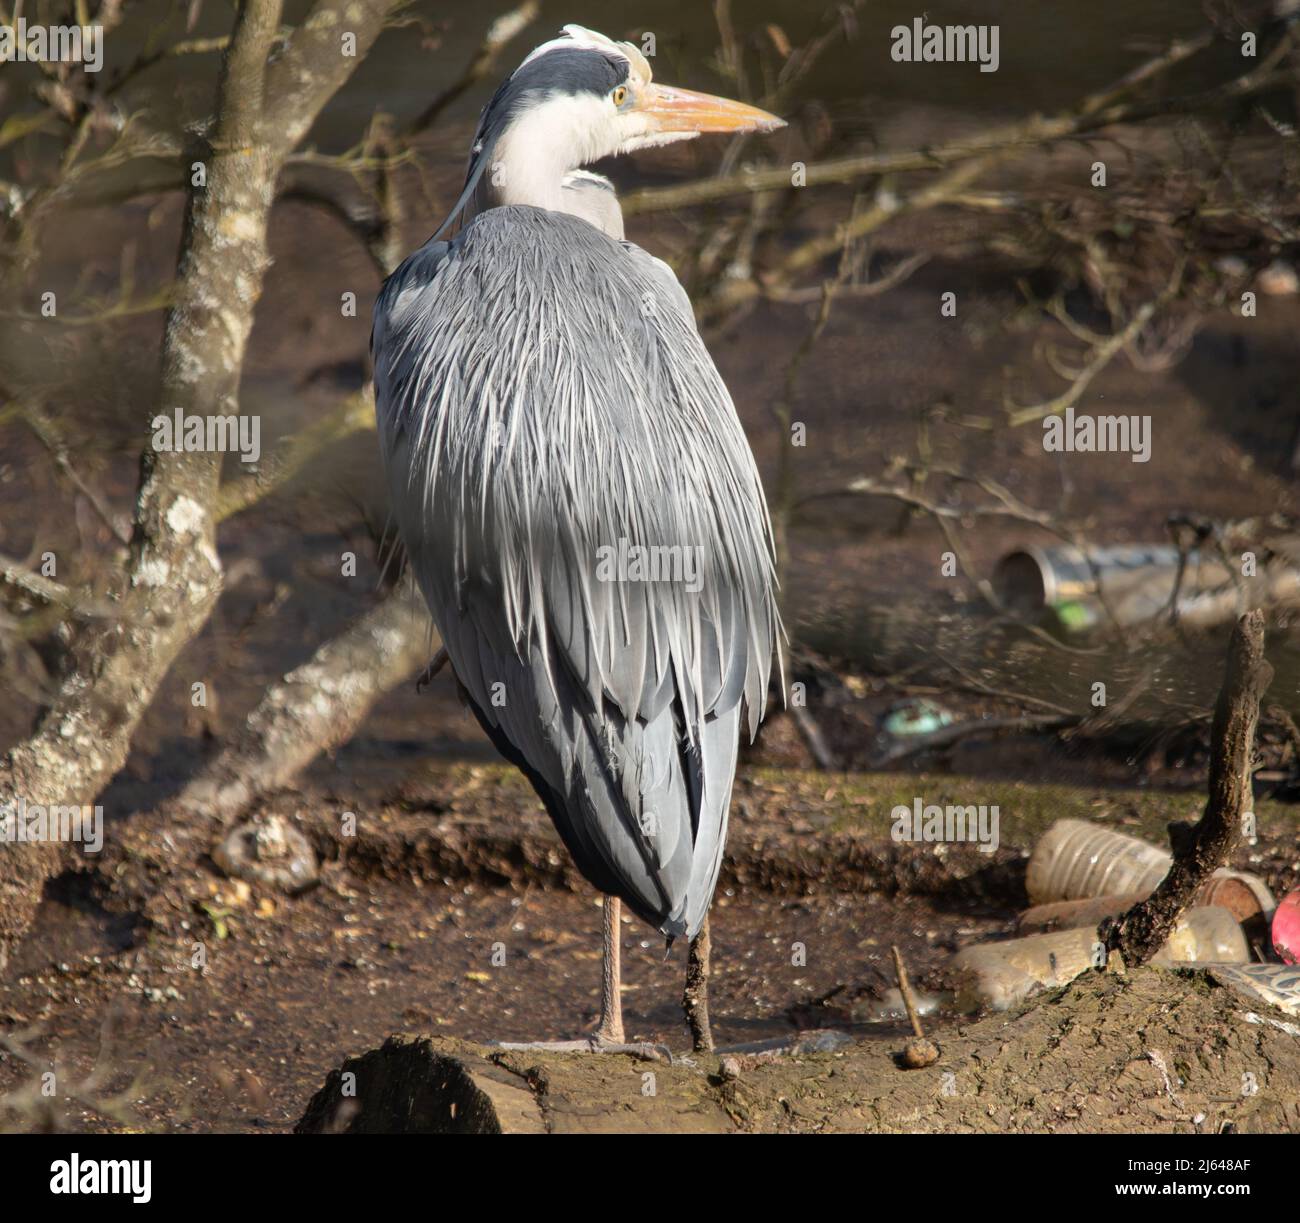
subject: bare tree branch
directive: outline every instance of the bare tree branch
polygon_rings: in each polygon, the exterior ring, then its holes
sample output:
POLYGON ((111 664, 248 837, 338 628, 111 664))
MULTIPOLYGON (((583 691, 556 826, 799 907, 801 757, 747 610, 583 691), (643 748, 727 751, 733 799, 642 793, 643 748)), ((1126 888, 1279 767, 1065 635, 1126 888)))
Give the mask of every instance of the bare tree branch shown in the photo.
POLYGON ((335 409, 292 436, 257 475, 226 482, 221 486, 214 511, 216 520, 220 522, 241 512, 290 482, 327 447, 357 432, 374 428, 373 388, 370 384, 342 401, 335 409))
POLYGON ((375 703, 395 686, 415 674, 429 656, 435 638, 429 618, 405 585, 400 585, 341 634, 320 646, 309 660, 270 686, 243 726, 210 764, 187 785, 177 801, 196 813, 218 821, 228 821, 243 813, 251 803, 291 782, 316 756, 349 740, 375 703))
POLYGON ((494 20, 461 76, 441 91, 406 129, 405 135, 409 137, 429 129, 452 103, 461 97, 492 70, 505 46, 538 17, 540 10, 540 0, 527 0, 494 20))

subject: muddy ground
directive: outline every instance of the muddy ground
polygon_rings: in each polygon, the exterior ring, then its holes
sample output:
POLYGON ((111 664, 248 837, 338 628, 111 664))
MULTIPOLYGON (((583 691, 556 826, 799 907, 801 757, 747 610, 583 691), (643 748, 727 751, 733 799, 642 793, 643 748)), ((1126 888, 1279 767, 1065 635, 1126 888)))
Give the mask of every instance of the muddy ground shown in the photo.
POLYGON ((577 1058, 531 1052, 496 1052, 445 1038, 395 1037, 380 1049, 343 1063, 316 1094, 300 1127, 301 1132, 518 1133, 686 1132, 691 1133, 973 1133, 1292 1132, 1300 1123, 1300 1026, 1257 1013, 1199 973, 1143 969, 1125 976, 1094 972, 1014 1013, 946 1030, 939 1060, 923 1070, 901 1070, 888 1042, 858 1043, 830 1053, 689 1058, 668 1065, 625 1057, 577 1058), (355 1095, 343 1089, 343 1073, 355 1075, 355 1095))
MULTIPOLYGON (((284 1131, 293 1127, 332 1069, 401 1031, 482 1042, 574 1037, 594 1024, 598 1007, 599 911, 519 777, 496 764, 415 766, 382 800, 360 810, 356 836, 342 835, 340 816, 357 803, 348 787, 307 786, 268 805, 307 833, 324 862, 321 885, 293 900, 223 878, 204 860, 185 868, 211 830, 166 818, 151 827, 142 816, 117 829, 101 861, 56 886, 0 993, 0 1032, 12 1045, 0 1062, 6 1128, 284 1131), (54 1067, 62 1087, 53 1102, 30 1095, 35 1075, 54 1067)), ((1049 1019, 991 1017, 977 1026, 945 1009, 949 962, 960 946, 1013 933, 1028 847, 1056 817, 1081 815, 1158 841, 1167 820, 1196 815, 1197 796, 985 782, 962 777, 842 776, 748 769, 738 783, 731 846, 714 913, 713 1017, 719 1043, 738 1043, 833 1026, 853 1037, 853 1049, 801 1059, 790 1075, 826 1076, 847 1056, 875 1068, 852 1092, 875 1092, 870 1109, 855 1095, 776 1119, 761 1091, 728 1125, 787 1128, 981 1128, 976 1118, 1014 1116, 1021 1128, 1186 1128, 1192 1113, 1132 1092, 1149 1087, 1147 1070, 1115 1057, 1061 1061, 1060 1033, 1093 1021, 1069 999, 1053 999, 1049 1019), (892 1000, 891 944, 900 946, 920 992, 941 1008, 929 1021, 955 1067, 996 1046, 1009 1066, 979 1087, 979 1108, 949 1103, 910 1122, 896 1110, 917 1088, 892 1062, 905 1032, 892 1000), (889 840, 889 810, 913 796, 999 805, 1002 843, 992 855, 968 846, 900 846, 889 840), (1069 1072, 1069 1092, 1033 1098, 1059 1072, 1033 1069, 1039 1056, 1069 1072)), ((1243 1009, 1225 999, 1208 1006, 1191 984, 1164 977, 1158 991, 1114 1004, 1123 1030, 1134 1030, 1134 1008, 1148 1006, 1165 1048, 1177 1035, 1192 1053, 1206 1043, 1265 1058, 1276 1094, 1250 1111, 1260 1126, 1280 1125, 1300 1099, 1300 1065, 1278 1058, 1272 1029, 1184 1027, 1170 1004, 1227 1016, 1243 1009)), ((629 1036, 687 1050, 679 1004, 685 954, 631 918, 624 923, 625 1015, 629 1036)), ((1260 840, 1236 859, 1284 892, 1300 877, 1294 818, 1283 804, 1259 804, 1260 840)), ((1077 1006, 1109 1008, 1108 995, 1082 990, 1077 1006)))

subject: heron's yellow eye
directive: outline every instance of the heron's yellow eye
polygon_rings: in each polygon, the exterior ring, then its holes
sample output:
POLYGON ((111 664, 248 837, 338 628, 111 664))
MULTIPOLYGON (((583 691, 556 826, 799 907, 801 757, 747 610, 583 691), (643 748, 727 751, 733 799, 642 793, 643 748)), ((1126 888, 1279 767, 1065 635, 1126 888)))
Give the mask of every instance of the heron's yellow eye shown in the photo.
POLYGON ((613 103, 620 108, 626 100, 628 93, 628 89, 624 86, 620 85, 613 90, 611 96, 613 103))

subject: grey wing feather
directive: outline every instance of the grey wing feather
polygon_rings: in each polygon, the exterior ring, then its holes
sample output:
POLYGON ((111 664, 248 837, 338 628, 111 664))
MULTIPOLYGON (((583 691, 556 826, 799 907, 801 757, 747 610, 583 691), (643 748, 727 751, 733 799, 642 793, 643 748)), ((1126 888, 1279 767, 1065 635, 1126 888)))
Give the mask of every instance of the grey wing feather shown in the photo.
POLYGON ((667 265, 571 216, 509 206, 481 213, 454 241, 427 243, 388 279, 376 305, 372 340, 379 431, 395 515, 413 567, 456 672, 482 724, 504 754, 527 772, 584 875, 668 934, 695 934, 708 908, 720 865, 742 716, 753 736, 761 719, 779 635, 767 509, 753 459, 728 393, 698 335, 689 301, 667 265), (636 554, 661 566, 639 576, 618 567, 636 554))

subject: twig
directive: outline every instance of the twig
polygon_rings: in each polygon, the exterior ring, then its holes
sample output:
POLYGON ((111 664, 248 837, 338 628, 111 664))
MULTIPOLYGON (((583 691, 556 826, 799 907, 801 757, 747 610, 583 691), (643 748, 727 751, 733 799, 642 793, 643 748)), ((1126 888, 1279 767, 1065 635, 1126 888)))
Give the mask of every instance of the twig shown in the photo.
MULTIPOLYGON (((61 1097, 88 1111, 123 1125, 139 1126, 139 1118, 133 1105, 143 1096, 144 1081, 139 1075, 123 1090, 115 1095, 97 1096, 95 1092, 109 1075, 110 1068, 101 1055, 100 1061, 81 1082, 74 1082, 70 1074, 55 1073, 61 1097)), ((53 1124, 52 1100, 34 1089, 16 1090, 0 1096, 0 1109, 23 1115, 41 1110, 47 1114, 47 1124, 53 1124)), ((0 1051, 26 1065, 39 1075, 49 1072, 53 1065, 50 1060, 33 1054, 15 1037, 0 1035, 0 1051)))
MULTIPOLYGON (((901 285, 916 271, 929 262, 932 256, 928 251, 906 257, 900 260, 884 275, 873 281, 846 283, 837 287, 834 295, 838 297, 867 298, 883 294, 901 285)), ((825 286, 813 286, 795 289, 776 286, 764 286, 763 296, 768 300, 783 304, 807 304, 821 299, 825 293, 825 286)))
POLYGON ((68 446, 54 424, 39 406, 30 403, 21 406, 20 416, 49 451, 57 467, 75 488, 83 494, 96 513, 120 543, 129 546, 131 538, 130 528, 124 519, 114 513, 100 494, 82 479, 70 459, 68 446))
POLYGON ((954 686, 958 689, 1022 705, 1032 705, 1063 716, 1070 716, 1072 711, 1061 705, 1030 695, 993 687, 973 675, 952 659, 936 651, 936 656, 956 674, 964 680, 966 684, 954 686))
POLYGON ((87 620, 108 618, 114 615, 112 607, 81 590, 73 589, 40 574, 10 558, 0 556, 0 581, 44 603, 63 608, 78 618, 87 620))
POLYGON ((194 54, 203 54, 223 51, 229 46, 229 35, 190 39, 166 46, 159 50, 142 54, 104 89, 105 96, 112 96, 136 76, 165 59, 194 54))
POLYGON ((909 1068, 923 1068, 934 1063, 939 1057, 939 1048, 925 1037, 917 1005, 900 951, 894 944, 891 949, 898 981, 898 987, 915 1036, 904 1045, 903 1062, 909 1068))
POLYGON ((519 33, 535 20, 540 10, 540 0, 526 0, 521 4, 499 17, 492 23, 467 67, 459 78, 435 97, 424 110, 406 129, 405 135, 409 137, 427 130, 450 105, 470 89, 490 71, 504 47, 519 33))
POLYGON ((229 481, 221 485, 214 514, 215 520, 221 522, 243 511, 288 483, 327 447, 359 431, 374 427, 373 390, 369 383, 364 389, 349 396, 332 411, 292 437, 266 466, 266 470, 252 477, 229 481))
POLYGON ((906 969, 897 945, 891 945, 891 951, 901 996, 915 1036, 923 1037, 924 1033, 914 995, 906 969))
POLYGON ((1131 346, 1155 314, 1175 296, 1181 283, 1186 259, 1179 261, 1169 281, 1157 297, 1143 304, 1124 327, 1095 346, 1090 360, 1075 375, 1069 387, 1062 393, 1052 399, 1034 405, 1007 409, 1008 421, 1014 427, 1063 413, 1076 404, 1093 381, 1112 361, 1117 355, 1131 346))
MULTIPOLYGON (((73 314, 63 313, 57 316, 57 324, 64 327, 96 327, 115 320, 132 318, 166 309, 170 306, 172 287, 166 284, 140 298, 132 300, 124 297, 101 306, 73 314)), ((20 310, 0 310, 0 319, 32 323, 40 323, 47 320, 41 314, 20 310)))
POLYGON ((825 771, 835 771, 838 767, 837 761, 818 724, 805 706, 792 703, 789 707, 792 717, 819 768, 825 771))

